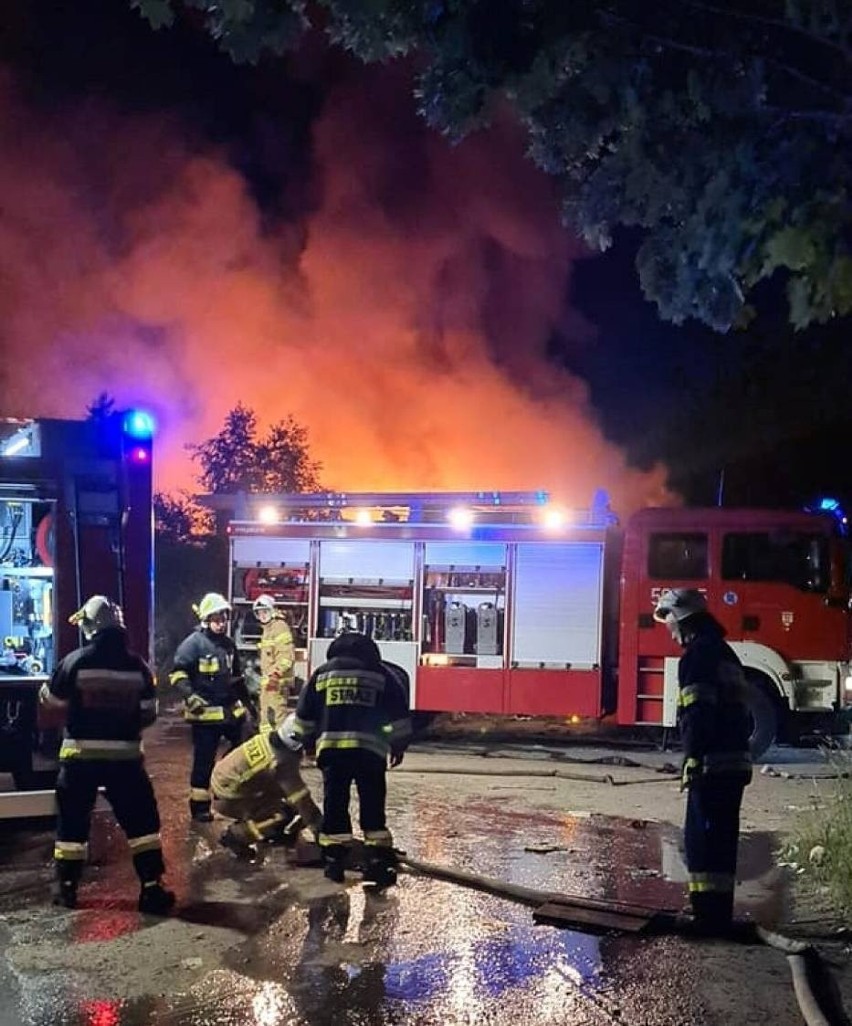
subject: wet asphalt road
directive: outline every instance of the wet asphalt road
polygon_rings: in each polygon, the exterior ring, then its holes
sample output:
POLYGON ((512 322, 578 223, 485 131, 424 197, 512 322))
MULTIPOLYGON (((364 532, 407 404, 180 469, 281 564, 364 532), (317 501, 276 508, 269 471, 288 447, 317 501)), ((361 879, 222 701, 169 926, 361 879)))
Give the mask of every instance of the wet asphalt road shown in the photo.
MULTIPOLYGON (((403 875, 397 887, 379 895, 368 892, 353 873, 344 887, 325 882, 319 869, 289 867, 284 850, 270 847, 260 867, 237 862, 216 843, 222 825, 190 826, 185 812, 188 741, 182 724, 168 718, 145 744, 161 808, 169 884, 178 892, 179 908, 169 921, 142 917, 134 911, 137 888, 124 840, 108 813, 95 815, 89 865, 77 912, 50 908, 52 834, 42 824, 0 825, 0 1025, 104 1026, 241 1024, 260 1026, 424 1024, 643 1024, 665 1026, 751 1020, 760 1003, 743 1004, 743 1020, 712 1018, 703 1000, 701 981, 708 962, 695 956, 696 945, 677 938, 598 937, 533 923, 532 909, 441 881, 403 875)), ((390 785, 389 818, 398 845, 420 860, 456 866, 522 885, 678 909, 683 905, 682 867, 677 857, 677 833, 646 822, 525 811, 471 786, 456 792, 445 777, 428 786, 397 775, 390 785)), ((770 864, 771 839, 754 835, 743 840, 740 875, 758 880, 770 864)), ((787 988, 786 970, 745 952, 736 958, 753 959, 756 978, 787 988)), ((779 893, 755 889, 752 910, 770 922, 779 910, 779 893)), ((791 999, 789 1019, 774 1019, 778 1026, 800 1022, 791 999)), ((308 772, 316 792, 319 776, 308 772)))

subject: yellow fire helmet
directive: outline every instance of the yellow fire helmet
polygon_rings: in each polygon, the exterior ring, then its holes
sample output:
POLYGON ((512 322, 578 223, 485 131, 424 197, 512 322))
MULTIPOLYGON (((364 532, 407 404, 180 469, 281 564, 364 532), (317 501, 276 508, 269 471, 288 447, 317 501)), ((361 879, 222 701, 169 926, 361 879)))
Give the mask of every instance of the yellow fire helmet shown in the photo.
POLYGON ((228 613, 232 609, 227 599, 221 594, 212 592, 204 595, 198 605, 194 605, 193 610, 202 624, 212 616, 218 613, 228 613))
POLYGON ((69 623, 80 626, 85 638, 91 638, 100 631, 110 628, 125 628, 124 619, 121 607, 103 595, 93 595, 85 602, 82 607, 69 617, 69 623))

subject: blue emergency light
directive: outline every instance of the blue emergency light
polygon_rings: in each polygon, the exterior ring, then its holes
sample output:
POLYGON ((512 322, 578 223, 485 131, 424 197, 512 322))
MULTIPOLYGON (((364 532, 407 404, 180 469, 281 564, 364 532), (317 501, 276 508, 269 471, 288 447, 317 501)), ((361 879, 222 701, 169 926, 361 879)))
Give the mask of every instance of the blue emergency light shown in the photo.
POLYGON ((149 440, 153 437, 156 427, 154 417, 146 411, 140 410, 131 410, 125 414, 123 422, 124 433, 137 440, 149 440))
POLYGON ((837 512, 840 508, 840 503, 836 498, 830 497, 824 497, 819 500, 819 510, 825 512, 837 512))

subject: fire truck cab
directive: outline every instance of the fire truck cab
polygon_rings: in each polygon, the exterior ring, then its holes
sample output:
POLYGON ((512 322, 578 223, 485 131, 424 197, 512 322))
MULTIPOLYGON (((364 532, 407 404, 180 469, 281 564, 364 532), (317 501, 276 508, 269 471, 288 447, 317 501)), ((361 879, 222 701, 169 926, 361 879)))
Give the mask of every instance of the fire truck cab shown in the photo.
POLYGON ((302 659, 297 671, 304 677, 323 661, 331 640, 345 629, 359 630, 376 639, 384 657, 409 671, 413 710, 558 717, 568 720, 612 718, 622 726, 672 727, 676 721, 678 651, 664 626, 653 622, 654 599, 664 587, 700 587, 746 668, 754 727, 753 748, 761 753, 774 738, 807 728, 837 728, 849 699, 849 601, 845 540, 833 515, 732 509, 645 509, 620 526, 602 494, 590 511, 560 511, 542 493, 483 492, 207 497, 209 506, 242 503, 229 527, 235 639, 250 666, 261 630, 251 614, 251 601, 268 592, 289 618, 302 659))
MULTIPOLYGON (((153 602, 153 543, 151 473, 153 424, 148 416, 138 411, 124 411, 84 420, 0 420, 0 713, 0 774, 10 774, 17 792, 53 787, 61 717, 38 703, 38 690, 49 678, 58 660, 81 643, 81 635, 67 620, 89 595, 102 592, 123 606, 131 647, 150 657, 153 602)), ((0 789, 0 818, 52 811, 53 790, 25 795, 0 789)))
POLYGON ((848 545, 842 520, 832 513, 725 508, 697 509, 646 509, 632 516, 626 527, 621 577, 619 723, 670 722, 674 711, 666 706, 676 698, 676 648, 665 629, 649 615, 662 588, 695 587, 706 595, 709 610, 727 631, 727 638, 746 669, 754 724, 753 749, 762 752, 775 737, 790 739, 801 733, 832 732, 845 729, 845 714, 852 699, 849 687, 850 634, 848 545))

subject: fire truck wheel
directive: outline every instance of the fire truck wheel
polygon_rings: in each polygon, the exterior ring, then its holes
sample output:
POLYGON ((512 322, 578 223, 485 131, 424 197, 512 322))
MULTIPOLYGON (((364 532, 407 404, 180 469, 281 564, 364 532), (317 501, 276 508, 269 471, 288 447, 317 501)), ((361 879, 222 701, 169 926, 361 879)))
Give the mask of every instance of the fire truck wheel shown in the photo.
POLYGON ((747 702, 751 716, 752 728, 750 739, 751 754, 754 759, 759 759, 776 739, 779 722, 779 713, 777 704, 767 690, 767 685, 762 684, 763 678, 761 674, 747 673, 747 702))

